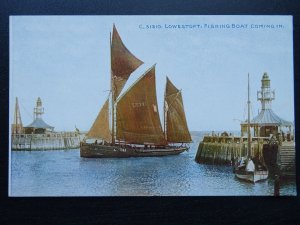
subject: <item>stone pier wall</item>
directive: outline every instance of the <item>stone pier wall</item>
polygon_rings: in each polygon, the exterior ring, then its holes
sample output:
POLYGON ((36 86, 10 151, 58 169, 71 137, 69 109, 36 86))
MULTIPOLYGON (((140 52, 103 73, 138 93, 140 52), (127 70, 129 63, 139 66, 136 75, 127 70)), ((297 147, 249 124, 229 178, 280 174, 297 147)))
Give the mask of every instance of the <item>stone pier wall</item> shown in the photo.
POLYGON ((60 132, 62 133, 40 134, 16 134, 12 135, 11 144, 12 151, 13 150, 47 150, 72 149, 79 148, 80 144, 80 141, 83 139, 84 135, 73 132, 60 132))
MULTIPOLYGON (((248 143, 247 142, 247 138, 226 136, 227 137, 217 136, 205 136, 199 145, 195 160, 200 163, 224 164, 230 164, 236 159, 247 154, 248 143)), ((250 153, 251 157, 258 156, 263 158, 263 145, 267 143, 267 138, 253 138, 251 145, 251 149, 250 153)))

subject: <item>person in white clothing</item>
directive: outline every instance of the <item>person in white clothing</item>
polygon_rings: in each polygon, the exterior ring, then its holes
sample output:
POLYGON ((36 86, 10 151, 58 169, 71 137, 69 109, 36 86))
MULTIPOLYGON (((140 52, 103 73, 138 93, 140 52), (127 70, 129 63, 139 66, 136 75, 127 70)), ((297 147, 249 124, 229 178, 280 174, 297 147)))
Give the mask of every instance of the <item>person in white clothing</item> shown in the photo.
POLYGON ((247 163, 246 170, 246 171, 250 172, 254 172, 255 168, 255 166, 252 160, 250 158, 247 163))

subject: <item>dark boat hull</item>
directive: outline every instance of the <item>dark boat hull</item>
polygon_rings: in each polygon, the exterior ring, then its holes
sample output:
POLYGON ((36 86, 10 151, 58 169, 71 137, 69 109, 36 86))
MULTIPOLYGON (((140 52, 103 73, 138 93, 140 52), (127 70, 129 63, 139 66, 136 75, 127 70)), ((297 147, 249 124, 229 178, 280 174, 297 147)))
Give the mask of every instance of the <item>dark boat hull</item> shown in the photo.
POLYGON ((187 148, 189 147, 171 147, 169 146, 165 148, 155 148, 147 149, 128 147, 105 145, 99 144, 95 144, 81 143, 80 150, 80 156, 86 158, 116 158, 139 157, 153 157, 173 155, 177 155, 189 149, 187 148))

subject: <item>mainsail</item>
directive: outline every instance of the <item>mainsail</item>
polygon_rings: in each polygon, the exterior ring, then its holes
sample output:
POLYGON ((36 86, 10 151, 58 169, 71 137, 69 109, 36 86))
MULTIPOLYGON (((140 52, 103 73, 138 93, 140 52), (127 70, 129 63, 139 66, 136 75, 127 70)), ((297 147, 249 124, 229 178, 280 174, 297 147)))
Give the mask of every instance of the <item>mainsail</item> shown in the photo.
POLYGON ((132 86, 120 97, 117 103, 116 110, 116 116, 117 114, 116 123, 117 130, 116 135, 117 139, 125 141, 127 143, 143 144, 147 143, 157 145, 164 145, 165 141, 163 132, 160 121, 158 110, 156 93, 155 78, 155 66, 153 66, 132 86))
POLYGON ((165 129, 166 134, 166 138, 168 142, 175 142, 173 143, 184 142, 182 143, 190 142, 192 141, 191 136, 188 129, 185 115, 181 91, 176 88, 167 77, 167 80, 165 94, 165 107, 166 131, 165 129))
POLYGON ((112 128, 111 133, 109 127, 109 100, 107 100, 98 115, 93 125, 87 135, 88 138, 100 138, 110 143, 114 144, 116 139, 127 143, 138 144, 142 144, 165 145, 169 142, 191 142, 191 137, 187 125, 183 105, 182 97, 180 91, 167 79, 165 102, 166 118, 167 125, 166 130, 166 138, 160 122, 156 93, 155 74, 155 65, 143 74, 136 83, 129 88, 123 95, 118 98, 123 88, 131 73, 139 67, 143 62, 134 56, 126 47, 123 43, 114 25, 113 30, 111 46, 111 64, 112 106, 111 110, 112 122, 112 128), (114 112, 116 107, 116 116, 114 112))
POLYGON ((111 142, 111 134, 109 128, 109 99, 107 99, 105 103, 99 113, 91 128, 87 134, 86 136, 89 138, 97 138, 102 139, 108 142, 111 142))
POLYGON ((126 47, 123 43, 116 29, 116 28, 114 24, 113 29, 111 48, 111 62, 112 82, 112 86, 114 95, 114 99, 112 100, 116 100, 123 88, 131 73, 137 69, 143 62, 134 56, 126 47))

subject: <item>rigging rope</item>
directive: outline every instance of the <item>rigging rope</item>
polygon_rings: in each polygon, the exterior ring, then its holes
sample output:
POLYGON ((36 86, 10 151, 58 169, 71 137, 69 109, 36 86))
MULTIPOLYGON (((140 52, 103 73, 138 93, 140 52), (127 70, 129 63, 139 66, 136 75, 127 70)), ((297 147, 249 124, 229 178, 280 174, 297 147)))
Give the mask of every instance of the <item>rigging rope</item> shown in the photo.
POLYGON ((21 98, 21 101, 19 103, 24 111, 25 111, 30 119, 33 120, 33 114, 29 113, 27 109, 25 107, 22 102, 24 102, 24 99, 21 98))

